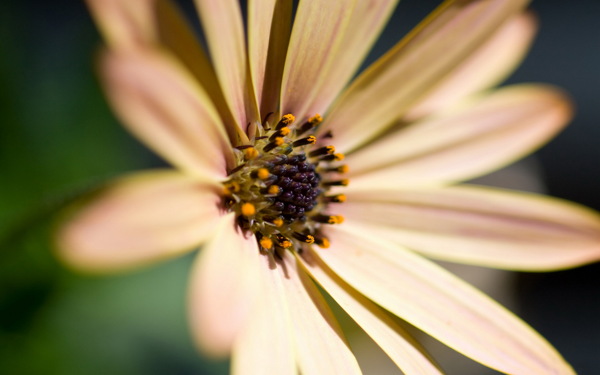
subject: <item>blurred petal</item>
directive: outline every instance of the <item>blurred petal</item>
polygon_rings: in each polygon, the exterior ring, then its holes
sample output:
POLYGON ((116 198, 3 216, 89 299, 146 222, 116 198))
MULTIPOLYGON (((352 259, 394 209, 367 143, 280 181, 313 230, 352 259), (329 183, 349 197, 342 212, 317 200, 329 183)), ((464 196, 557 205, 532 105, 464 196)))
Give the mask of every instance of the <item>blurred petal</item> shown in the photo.
POLYGON ((530 327, 485 295, 438 266, 411 252, 367 234, 363 227, 344 222, 343 226, 331 228, 327 233, 333 245, 329 248, 315 252, 334 272, 368 298, 457 351, 485 365, 502 372, 514 375, 547 374, 573 374, 572 369, 548 343, 530 327))
POLYGON ((295 346, 300 369, 302 375, 345 374, 361 374, 360 369, 344 338, 339 326, 329 307, 313 282, 292 256, 286 253, 277 267, 283 280, 288 307, 294 327, 295 346))
POLYGON ((517 85, 505 88, 472 101, 462 108, 416 124, 385 137, 348 156, 347 161, 351 171, 348 176, 352 179, 351 189, 357 189, 386 186, 395 187, 445 183, 477 177, 511 163, 530 153, 553 137, 572 117, 572 107, 562 92, 548 86, 536 85, 517 85))
POLYGON ((187 72, 174 60, 165 55, 156 52, 140 51, 135 53, 119 53, 107 52, 102 55, 101 66, 104 83, 109 99, 116 112, 133 133, 171 163, 194 174, 205 175, 216 179, 225 177, 228 164, 232 162, 233 155, 222 124, 208 96, 187 72))
POLYGON ((249 0, 248 5, 248 46, 249 62, 251 69, 257 101, 260 105, 260 112, 262 116, 279 109, 279 99, 284 63, 291 30, 292 0, 249 0))
POLYGON ((487 41, 469 57, 452 71, 449 76, 439 82, 438 86, 405 115, 403 119, 409 121, 442 109, 451 107, 468 96, 500 83, 513 72, 523 59, 530 46, 537 28, 537 21, 531 13, 521 13, 511 18, 487 41))
POLYGON ((221 220, 212 240, 204 246, 193 267, 189 295, 190 306, 189 310, 192 332, 197 345, 206 353, 215 356, 225 356, 229 354, 236 339, 247 320, 249 313, 253 310, 259 286, 258 279, 258 270, 260 253, 254 235, 246 238, 240 233, 235 218, 235 214, 231 213, 221 220))
POLYGON ((337 210, 349 221, 359 224, 364 230, 438 259, 485 266, 518 270, 541 271, 571 267, 600 260, 600 215, 592 210, 572 203, 544 196, 473 186, 455 186, 444 188, 421 188, 413 190, 377 190, 347 193, 348 201, 337 210))
POLYGON ((331 64, 328 71, 323 73, 319 89, 307 113, 311 115, 317 113, 325 113, 334 99, 353 77, 378 37, 396 7, 398 0, 373 0, 369 1, 358 1, 354 7, 349 23, 350 26, 346 28, 340 46, 336 50, 336 55, 332 58, 336 64, 331 64))
POLYGON ((331 131, 335 140, 336 149, 342 152, 347 152, 375 137, 408 111, 421 98, 429 92, 456 66, 465 60, 493 34, 504 21, 524 7, 528 0, 466 0, 462 1, 447 1, 391 50, 357 78, 334 105, 319 130, 321 133, 331 131))
POLYGON ((61 257, 78 269, 95 272, 121 269, 144 265, 166 258, 177 256, 196 247, 212 236, 214 226, 220 215, 218 207, 220 199, 217 194, 218 188, 212 183, 207 183, 186 176, 177 172, 167 170, 137 173, 120 178, 101 191, 88 203, 69 217, 57 235, 57 245, 61 257))
POLYGON ((325 74, 333 65, 350 20, 357 0, 314 0, 299 2, 293 27, 283 75, 281 102, 282 114, 291 113, 302 120, 310 103, 316 96, 320 87, 321 80, 325 79, 325 74))
POLYGON ((195 78, 207 93, 227 126, 230 137, 235 140, 240 130, 235 128, 231 113, 226 104, 212 65, 200 45, 194 32, 178 8, 170 0, 87 0, 88 5, 95 20, 102 32, 110 47, 117 50, 134 50, 138 48, 164 48, 176 56, 195 78))
POLYGON ((326 291, 386 353, 406 375, 421 374, 443 374, 429 355, 412 336, 390 318, 387 313, 355 290, 336 275, 324 264, 322 260, 315 256, 312 250, 308 254, 304 253, 302 259, 309 259, 301 262, 311 275, 326 291))
POLYGON ((226 100, 233 114, 238 126, 245 131, 249 122, 256 121, 257 107, 246 57, 246 49, 244 37, 243 23, 238 0, 195 0, 198 9, 214 66, 226 100))
POLYGON ((259 267, 259 286, 260 294, 257 298, 256 309, 236 344, 232 358, 232 372, 239 375, 258 374, 296 375, 298 373, 295 360, 295 350, 293 346, 293 324, 290 320, 290 315, 285 298, 285 291, 282 279, 273 266, 269 257, 261 255, 259 267))

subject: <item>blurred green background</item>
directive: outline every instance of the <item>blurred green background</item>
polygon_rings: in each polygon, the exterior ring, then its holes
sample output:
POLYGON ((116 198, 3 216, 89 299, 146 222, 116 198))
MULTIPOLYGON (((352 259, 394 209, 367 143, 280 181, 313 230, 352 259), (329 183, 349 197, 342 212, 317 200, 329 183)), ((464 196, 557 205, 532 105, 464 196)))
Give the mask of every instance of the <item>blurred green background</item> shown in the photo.
MULTIPOLYGON (((0 4, 0 367, 0 374, 226 374, 228 363, 207 360, 198 355, 191 345, 185 315, 186 284, 192 255, 132 273, 99 277, 84 276, 63 268, 52 256, 51 231, 55 208, 78 194, 122 172, 165 165, 120 127, 107 106, 94 75, 93 56, 101 42, 82 1, 73 0, 3 0, 0 4)), ((600 12, 600 1, 582 0, 566 7, 562 1, 538 0, 532 4, 542 20, 542 31, 529 58, 512 78, 511 82, 540 81, 558 84, 571 92, 578 104, 578 117, 570 128, 538 154, 545 181, 551 194, 600 208, 600 182, 598 175, 600 120, 598 101, 600 54, 600 36, 596 19, 600 12)), ((519 314, 552 342, 582 375, 600 373, 598 354, 600 343, 599 266, 591 265, 580 269, 549 274, 521 274, 515 292, 520 298, 519 314)), ((370 60, 384 51, 439 2, 435 1, 404 0, 370 60)))

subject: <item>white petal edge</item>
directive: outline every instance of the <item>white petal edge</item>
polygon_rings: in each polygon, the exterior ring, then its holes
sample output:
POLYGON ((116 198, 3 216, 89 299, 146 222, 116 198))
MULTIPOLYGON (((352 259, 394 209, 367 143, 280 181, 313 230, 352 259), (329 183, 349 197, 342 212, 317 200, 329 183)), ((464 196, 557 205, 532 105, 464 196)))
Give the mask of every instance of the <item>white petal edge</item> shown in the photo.
POLYGON ((326 232, 332 243, 330 248, 315 252, 335 273, 364 295, 376 303, 459 352, 491 368, 513 375, 548 374, 575 374, 552 346, 530 327, 485 295, 438 266, 413 253, 391 243, 368 235, 360 226, 345 223, 341 226, 331 228, 326 232))
POLYGON ((343 374, 361 374, 358 364, 346 342, 335 318, 329 307, 311 279, 301 267, 293 256, 289 254, 284 254, 282 262, 278 264, 279 274, 283 281, 285 289, 285 295, 294 330, 295 345, 300 372, 304 375, 343 374))
POLYGON ((406 375, 427 374, 434 375, 443 373, 438 366, 413 337, 390 318, 387 313, 351 287, 337 276, 310 250, 309 254, 304 252, 300 258, 303 266, 309 273, 325 290, 348 314, 370 336, 406 375))
POLYGON ((247 59, 242 17, 238 0, 195 0, 209 48, 215 70, 226 100, 238 126, 245 132, 249 123, 255 122, 258 111, 247 59))
POLYGON ((534 194, 480 186, 460 185, 450 187, 395 190, 377 190, 347 193, 347 202, 335 211, 373 234, 437 259, 490 267, 526 271, 544 271, 568 268, 600 260, 600 213, 574 203, 534 194))
POLYGON ((247 238, 241 234, 235 219, 235 213, 224 216, 215 231, 212 240, 206 244, 193 265, 188 299, 189 303, 189 316, 193 338, 198 347, 205 353, 215 357, 224 357, 230 353, 235 342, 247 321, 259 293, 258 272, 258 260, 260 256, 256 240, 253 235, 247 238))
POLYGON ((259 374, 295 375, 298 373, 296 361, 296 355, 293 342, 293 325, 286 300, 284 287, 282 279, 273 267, 274 261, 269 256, 262 254, 258 265, 259 286, 260 294, 256 296, 257 300, 252 316, 235 344, 232 359, 232 373, 236 375, 259 374))
POLYGON ((498 84, 508 77, 516 68, 524 58, 533 40, 534 35, 537 30, 537 20, 530 12, 524 12, 511 18, 487 41, 467 59, 458 66, 429 93, 404 116, 403 121, 409 122, 427 115, 453 106, 471 95, 498 84))
POLYGON ((510 86, 472 100, 460 107, 431 119, 427 119, 395 132, 346 157, 350 169, 351 189, 386 186, 417 186, 435 184, 444 184, 473 178, 493 171, 520 159, 545 143, 567 124, 573 112, 570 102, 562 91, 550 86, 529 84, 510 86))
POLYGON ((67 213, 56 235, 56 244, 59 256, 74 268, 89 272, 103 272, 128 269, 141 266, 180 255, 195 248, 211 237, 214 225, 220 216, 218 207, 220 200, 218 195, 219 189, 214 183, 196 179, 171 170, 140 172, 118 178, 102 189, 81 207, 75 207, 73 211, 67 213))
POLYGON ((303 122, 309 104, 317 94, 325 74, 332 65, 343 38, 357 0, 313 0, 313 1, 300 1, 296 14, 289 45, 283 74, 281 96, 281 108, 283 114, 291 113, 303 122))
POLYGON ((337 150, 347 153, 375 137, 400 118, 421 98, 434 89, 438 82, 451 72, 454 67, 466 59, 496 31, 504 21, 521 10, 529 0, 475 0, 453 1, 449 0, 444 3, 392 49, 360 75, 344 92, 332 107, 321 126, 317 135, 332 131, 337 150))
POLYGON ((233 156, 230 144, 221 121, 211 101, 195 80, 178 62, 165 52, 140 50, 135 52, 121 53, 106 50, 101 56, 101 73, 109 101, 128 129, 168 161, 192 174, 218 179, 222 179, 226 176, 227 166, 233 164, 233 156))

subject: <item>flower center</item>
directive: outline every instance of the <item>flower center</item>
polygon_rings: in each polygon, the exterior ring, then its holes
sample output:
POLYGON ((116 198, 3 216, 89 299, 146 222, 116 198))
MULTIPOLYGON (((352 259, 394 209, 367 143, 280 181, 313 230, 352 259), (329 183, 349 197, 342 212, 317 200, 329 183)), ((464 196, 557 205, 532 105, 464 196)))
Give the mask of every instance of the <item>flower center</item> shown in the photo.
POLYGON ((226 209, 237 214, 237 222, 241 229, 256 236, 259 246, 265 251, 277 251, 287 248, 301 251, 304 246, 314 243, 325 248, 329 246, 329 240, 322 234, 321 226, 325 224, 339 224, 343 222, 343 216, 326 214, 329 204, 344 202, 346 198, 343 194, 331 195, 327 194, 333 186, 346 186, 349 182, 340 176, 347 171, 347 165, 335 165, 345 157, 336 152, 333 146, 316 147, 317 139, 312 133, 322 121, 321 115, 315 115, 299 126, 294 124, 295 117, 289 114, 282 117, 278 123, 271 127, 267 120, 263 121, 262 128, 257 129, 257 135, 249 145, 240 146, 235 149, 237 166, 229 172, 229 178, 224 183, 224 205, 226 209))

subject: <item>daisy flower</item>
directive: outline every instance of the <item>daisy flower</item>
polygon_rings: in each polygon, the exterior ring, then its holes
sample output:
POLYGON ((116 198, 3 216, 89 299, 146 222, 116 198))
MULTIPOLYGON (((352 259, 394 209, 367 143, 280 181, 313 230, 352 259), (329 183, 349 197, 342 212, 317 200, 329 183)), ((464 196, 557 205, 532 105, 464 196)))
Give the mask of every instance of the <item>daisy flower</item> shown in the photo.
POLYGON ((113 182, 71 214, 56 235, 60 256, 77 269, 95 272, 121 270, 153 263, 202 247, 191 273, 189 318, 196 343, 205 352, 218 356, 232 355, 233 374, 357 374, 361 371, 324 297, 324 292, 337 302, 406 374, 439 374, 440 368, 404 327, 406 322, 459 352, 491 368, 514 375, 574 373, 553 347, 531 328, 495 302, 427 258, 513 270, 545 271, 577 266, 600 258, 600 220, 597 212, 553 198, 460 183, 509 164, 548 141, 571 118, 571 106, 561 90, 541 84, 518 85, 489 90, 510 72, 526 52, 535 29, 535 19, 525 11, 526 0, 447 0, 393 48, 353 80, 357 70, 396 6, 395 0, 300 0, 295 10, 291 0, 248 0, 245 21, 238 0, 200 0, 196 3, 208 51, 207 55, 178 8, 167 0, 87 0, 107 45, 100 53, 99 70, 110 104, 129 130, 176 168, 132 173, 113 182))

